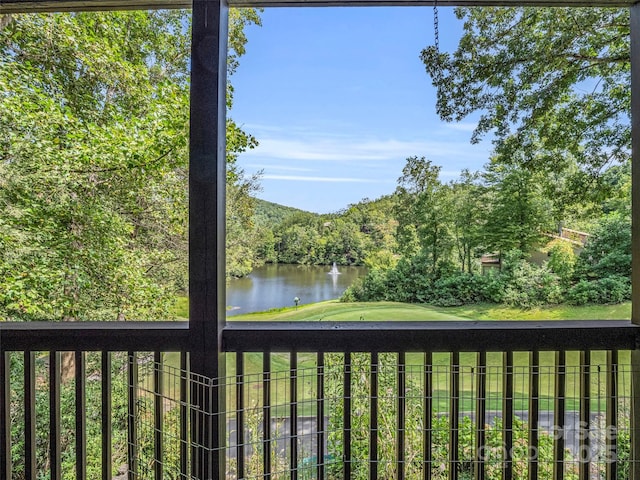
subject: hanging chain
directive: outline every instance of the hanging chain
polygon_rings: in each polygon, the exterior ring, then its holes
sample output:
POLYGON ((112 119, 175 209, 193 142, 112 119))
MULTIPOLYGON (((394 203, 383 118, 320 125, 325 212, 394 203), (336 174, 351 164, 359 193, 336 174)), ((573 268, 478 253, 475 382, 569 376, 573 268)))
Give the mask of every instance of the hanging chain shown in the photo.
POLYGON ((438 7, 437 0, 434 0, 433 12, 434 22, 434 35, 435 39, 434 44, 436 52, 439 53, 439 26, 438 7))
POLYGON ((432 72, 432 78, 434 85, 439 90, 438 86, 442 80, 443 74, 443 67, 440 58, 439 22, 438 5, 438 0, 434 0, 433 6, 434 28, 434 45, 435 55, 432 61, 435 63, 434 68, 432 72))

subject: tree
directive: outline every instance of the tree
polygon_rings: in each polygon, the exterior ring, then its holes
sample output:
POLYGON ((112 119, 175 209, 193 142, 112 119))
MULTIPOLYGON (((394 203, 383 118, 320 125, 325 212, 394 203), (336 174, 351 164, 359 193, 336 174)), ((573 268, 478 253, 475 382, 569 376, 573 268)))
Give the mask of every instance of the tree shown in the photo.
POLYGON ((631 222, 629 218, 617 214, 613 214, 602 218, 587 241, 584 248, 580 253, 575 270, 579 278, 587 280, 600 279, 611 276, 617 276, 630 279, 631 275, 631 222))
POLYGON ((526 253, 530 253, 533 247, 539 242, 541 235, 549 226, 549 202, 542 194, 539 176, 526 169, 515 167, 509 167, 498 163, 490 166, 484 176, 489 191, 485 198, 488 205, 488 212, 486 225, 484 229, 487 248, 503 253, 513 249, 517 249, 526 253))
MULTIPOLYGON (((0 271, 1 275, 0 316, 27 319, 141 319, 165 317, 177 291, 185 287, 186 259, 186 195, 188 119, 189 41, 188 14, 184 11, 129 12, 22 15, 5 17, 0 32, 0 131, 0 165, 2 217, 0 221, 0 271)), ((230 72, 234 69, 247 41, 241 34, 243 26, 258 19, 254 11, 231 11, 230 72)), ((247 181, 235 167, 235 154, 256 142, 228 120, 229 183, 237 186, 247 181)), ((229 106, 233 97, 230 89, 227 99, 229 106)))
POLYGON ((451 205, 448 201, 445 188, 439 180, 439 174, 441 167, 433 165, 431 161, 421 157, 414 157, 408 158, 398 182, 396 193, 398 197, 397 214, 398 225, 397 230, 398 247, 401 254, 410 256, 420 250, 431 258, 431 267, 435 272, 440 261, 448 259, 448 254, 451 248, 451 238, 448 226, 451 205))
POLYGON ((331 263, 335 262, 341 265, 360 265, 363 263, 366 247, 366 238, 356 223, 346 221, 342 218, 338 218, 333 221, 324 229, 323 236, 326 240, 325 249, 325 255, 326 263, 331 263))
POLYGON ((452 182, 450 186, 450 194, 452 198, 453 235, 454 235, 457 253, 462 272, 472 273, 472 260, 482 253, 483 241, 483 230, 486 224, 487 211, 484 205, 484 188, 480 181, 480 174, 463 170, 460 179, 456 182, 452 182))
POLYGON ((316 264, 324 255, 323 247, 320 241, 320 236, 317 230, 303 226, 298 224, 294 224, 284 229, 280 235, 280 242, 278 254, 279 261, 283 263, 296 264, 316 264))
POLYGON ((437 111, 443 120, 460 121, 473 112, 480 112, 481 116, 471 140, 476 141, 489 132, 495 134, 497 151, 506 160, 520 161, 533 166, 544 165, 550 169, 564 168, 564 160, 573 158, 592 181, 610 165, 625 162, 630 155, 630 94, 629 9, 579 8, 458 8, 455 15, 464 22, 464 33, 455 52, 451 54, 437 51, 433 46, 422 51, 422 59, 437 91, 437 111), (526 155, 512 156, 513 151, 526 151, 526 155))

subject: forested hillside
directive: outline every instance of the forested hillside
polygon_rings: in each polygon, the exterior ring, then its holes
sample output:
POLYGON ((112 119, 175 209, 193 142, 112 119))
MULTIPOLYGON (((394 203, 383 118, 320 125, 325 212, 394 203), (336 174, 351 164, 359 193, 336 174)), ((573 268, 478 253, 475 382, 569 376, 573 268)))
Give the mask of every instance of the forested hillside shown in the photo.
POLYGON ((273 228, 283 222, 288 217, 297 213, 309 213, 299 209, 278 204, 257 198, 256 197, 255 210, 253 216, 253 221, 256 226, 261 227, 273 228))

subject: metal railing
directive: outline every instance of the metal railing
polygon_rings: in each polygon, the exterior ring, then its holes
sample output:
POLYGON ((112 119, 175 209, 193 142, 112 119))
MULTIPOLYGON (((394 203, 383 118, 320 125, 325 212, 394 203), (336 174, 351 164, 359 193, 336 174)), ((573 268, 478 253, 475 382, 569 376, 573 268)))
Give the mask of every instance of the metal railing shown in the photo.
POLYGON ((632 370, 629 350, 469 352, 396 352, 286 353, 250 352, 226 354, 227 377, 212 379, 190 373, 187 352, 164 352, 8 351, 0 355, 0 443, 2 478, 127 478, 132 479, 217 478, 213 471, 223 464, 221 477, 286 479, 405 479, 530 478, 602 479, 631 478, 633 436, 637 433, 632 414, 632 370), (210 440, 219 430, 224 441, 218 446, 210 440))

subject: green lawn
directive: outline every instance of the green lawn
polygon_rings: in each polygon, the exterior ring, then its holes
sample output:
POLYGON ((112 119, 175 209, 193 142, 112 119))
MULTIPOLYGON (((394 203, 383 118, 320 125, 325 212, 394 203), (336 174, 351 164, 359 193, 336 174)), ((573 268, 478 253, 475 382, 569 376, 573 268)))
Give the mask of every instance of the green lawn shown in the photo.
POLYGON ((229 321, 386 321, 390 320, 399 321, 422 320, 466 320, 445 309, 436 309, 428 305, 397 303, 399 302, 376 302, 342 303, 336 300, 299 306, 298 308, 292 307, 264 312, 246 314, 230 317, 229 321))
MULTIPOLYGON (((459 320, 551 320, 630 319, 630 303, 614 305, 562 306, 524 310, 489 304, 442 308, 425 305, 384 302, 360 303, 341 303, 336 300, 318 303, 231 317, 231 321, 364 321, 459 320)), ((316 354, 298 354, 298 395, 300 414, 312 414, 315 408, 316 354)), ((271 372, 272 403, 279 414, 286 415, 277 405, 283 405, 289 400, 289 353, 272 353, 270 357, 271 372)), ((248 405, 261 405, 262 399, 263 353, 246 353, 244 357, 245 381, 245 396, 248 405)), ((450 376, 446 372, 451 359, 448 353, 433 354, 433 382, 434 410, 447 411, 450 376)), ((540 409, 552 409, 554 395, 554 352, 542 352, 540 358, 542 369, 540 389, 540 409)), ((459 355, 463 373, 461 377, 461 409, 472 410, 475 386, 471 369, 476 366, 477 353, 464 352, 459 355)), ((523 372, 514 378, 515 408, 519 410, 528 407, 528 353, 516 352, 513 359, 517 372, 523 372)), ((498 410, 500 406, 502 387, 498 368, 502 366, 502 353, 489 353, 487 357, 487 367, 494 375, 488 379, 490 404, 489 409, 498 410)), ((578 405, 579 356, 578 352, 567 352, 568 373, 576 373, 567 375, 567 409, 576 409, 578 405)), ((406 354, 408 380, 419 382, 423 377, 423 354, 406 354)), ((604 375, 598 371, 594 386, 592 404, 594 410, 602 409, 597 396, 604 394, 604 375)), ((235 375, 235 354, 228 354, 227 375, 235 375)), ((604 365, 605 352, 593 352, 592 365, 604 365)), ((229 405, 234 405, 236 392, 234 387, 227 390, 229 405)), ((169 365, 177 365, 177 356, 169 353, 166 359, 169 365)), ((621 364, 629 364, 629 352, 623 352, 620 359, 621 364)), ((181 299, 179 306, 185 317, 189 304, 181 299)), ((620 395, 628 395, 625 381, 621 378, 620 395)), ((367 365, 359 378, 368 378, 367 365)))
POLYGON ((446 311, 463 318, 481 320, 622 320, 631 318, 631 301, 619 304, 607 305, 589 305, 583 306, 561 305, 529 309, 520 309, 494 304, 481 304, 456 307, 439 308, 438 311, 446 311))
MULTIPOLYGON (((424 304, 410 304, 394 302, 378 302, 342 303, 336 300, 317 303, 272 310, 265 312, 252 313, 228 317, 229 321, 374 321, 395 320, 399 321, 458 320, 587 320, 630 319, 631 311, 631 302, 626 302, 621 304, 576 306, 564 305, 530 309, 520 309, 494 304, 478 304, 459 307, 436 307, 424 304)), ((173 314, 179 318, 188 318, 188 300, 181 296, 177 299, 173 314)))

